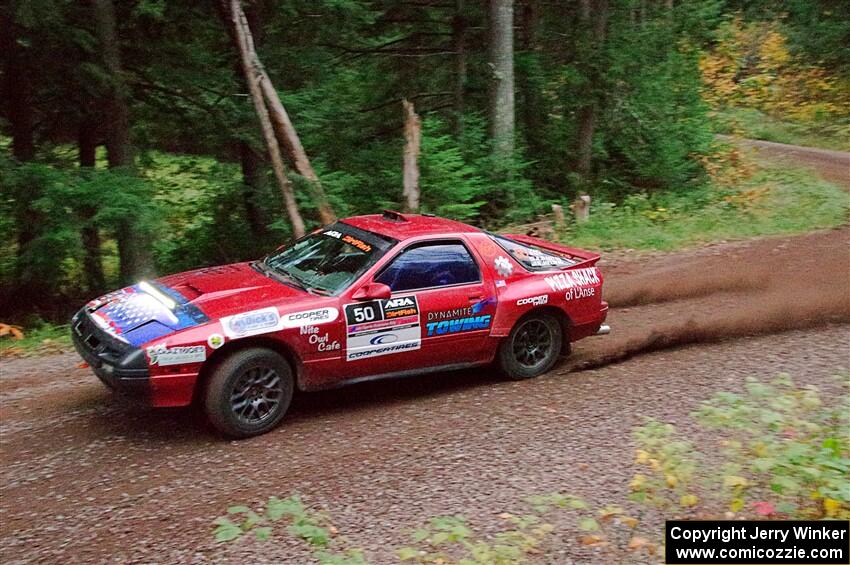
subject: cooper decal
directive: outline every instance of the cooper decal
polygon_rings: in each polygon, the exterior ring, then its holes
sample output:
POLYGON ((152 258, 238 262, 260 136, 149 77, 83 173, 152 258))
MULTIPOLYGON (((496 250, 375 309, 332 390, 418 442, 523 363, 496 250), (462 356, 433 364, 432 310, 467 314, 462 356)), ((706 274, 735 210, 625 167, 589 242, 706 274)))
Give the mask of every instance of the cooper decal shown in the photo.
POLYGON ((540 306, 548 303, 549 295, 542 295, 520 299, 516 302, 517 306, 528 305, 540 306))
POLYGON ((164 345, 160 345, 147 348, 147 353, 150 365, 168 366, 192 363, 202 362, 206 360, 206 347, 202 345, 173 347, 169 348, 164 345))
POLYGON ((299 312, 284 314, 282 324, 284 328, 291 328, 300 327, 308 325, 316 325, 331 322, 337 319, 339 313, 337 309, 332 307, 321 308, 299 312))
POLYGON ((546 277, 545 280, 553 291, 563 291, 571 288, 601 283, 596 268, 584 268, 567 271, 546 277))
POLYGON ((225 342, 225 338, 221 334, 215 333, 209 336, 207 340, 207 344, 208 344, 210 348, 215 349, 220 348, 225 342))
POLYGON ((345 305, 344 312, 347 326, 346 339, 346 360, 351 361, 419 349, 421 345, 421 329, 418 302, 416 296, 406 296, 382 300, 356 303, 345 305))

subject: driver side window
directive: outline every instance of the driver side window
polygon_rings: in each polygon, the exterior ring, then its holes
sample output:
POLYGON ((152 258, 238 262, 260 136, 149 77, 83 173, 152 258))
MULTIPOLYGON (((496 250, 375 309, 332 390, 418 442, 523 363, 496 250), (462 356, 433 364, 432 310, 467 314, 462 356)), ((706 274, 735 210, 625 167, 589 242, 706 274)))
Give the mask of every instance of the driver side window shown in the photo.
POLYGON ((480 281, 479 269, 466 247, 462 243, 445 242, 419 245, 406 249, 385 268, 375 281, 389 286, 395 292, 456 285, 476 282, 480 281))

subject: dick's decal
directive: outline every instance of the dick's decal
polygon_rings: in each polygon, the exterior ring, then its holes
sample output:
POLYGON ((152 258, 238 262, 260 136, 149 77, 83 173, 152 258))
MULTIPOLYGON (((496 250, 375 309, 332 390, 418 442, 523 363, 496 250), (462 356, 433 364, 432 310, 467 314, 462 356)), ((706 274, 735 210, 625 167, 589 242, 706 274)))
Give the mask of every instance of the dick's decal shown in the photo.
POLYGON ((150 365, 166 366, 202 362, 206 360, 206 347, 202 345, 195 346, 173 347, 169 348, 164 345, 161 345, 147 348, 147 353, 150 365))
POLYGON ((346 360, 351 361, 419 349, 421 345, 421 328, 418 303, 415 296, 409 296, 349 304, 344 307, 347 331, 346 336, 346 360))

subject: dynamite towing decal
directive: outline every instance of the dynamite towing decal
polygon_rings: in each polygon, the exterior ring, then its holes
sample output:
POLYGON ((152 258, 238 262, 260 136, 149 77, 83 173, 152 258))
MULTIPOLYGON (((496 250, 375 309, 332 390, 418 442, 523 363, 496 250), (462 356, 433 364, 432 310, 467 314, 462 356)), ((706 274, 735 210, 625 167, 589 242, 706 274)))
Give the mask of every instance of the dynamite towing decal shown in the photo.
POLYGON ((419 349, 421 345, 421 329, 418 304, 415 295, 388 299, 349 304, 344 307, 347 328, 346 349, 346 361, 352 361, 390 354, 419 349))
POLYGON ((497 304, 495 298, 490 297, 483 299, 469 307, 459 308, 443 311, 429 312, 426 327, 428 336, 442 335, 477 330, 485 330, 489 328, 492 318, 491 314, 479 315, 482 310, 488 306, 497 304))

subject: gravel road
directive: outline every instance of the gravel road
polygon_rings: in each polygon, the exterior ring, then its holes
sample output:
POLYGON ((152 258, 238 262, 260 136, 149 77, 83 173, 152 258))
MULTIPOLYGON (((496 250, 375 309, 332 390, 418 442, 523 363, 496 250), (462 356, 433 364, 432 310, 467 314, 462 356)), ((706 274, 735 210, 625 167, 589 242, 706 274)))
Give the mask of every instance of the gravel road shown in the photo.
MULTIPOLYGON (((373 383, 298 397, 279 430, 241 443, 217 439, 189 410, 151 411, 114 400, 72 353, 35 359, 0 360, 0 457, 0 563, 254 562, 309 563, 303 546, 281 535, 264 544, 248 538, 223 547, 212 542, 210 522, 232 503, 259 504, 269 496, 301 493, 309 504, 327 510, 339 530, 376 563, 396 562, 388 546, 405 544, 410 529, 433 515, 461 513, 486 532, 499 528, 501 512, 518 510, 525 495, 564 490, 601 504, 624 501, 634 469, 630 429, 649 415, 690 428, 689 411, 716 391, 739 389, 745 377, 789 372, 802 382, 818 385, 829 395, 841 394, 839 373, 847 374, 850 345, 849 230, 842 229, 801 236, 718 245, 643 261, 624 261, 606 265, 614 334, 581 341, 571 358, 543 377, 527 382, 502 382, 488 369, 373 383), (838 291, 830 308, 794 309, 793 304, 822 303, 838 291), (647 338, 675 334, 678 340, 647 338), (776 323, 778 309, 789 312, 776 323)), ((602 557, 576 542, 576 532, 566 527, 548 542, 551 563, 597 563, 602 557)))
POLYGON ((775 161, 779 161, 787 165, 808 167, 816 170, 826 179, 850 189, 850 152, 813 148, 766 141, 744 139, 739 142, 744 147, 752 149, 759 155, 775 161))

